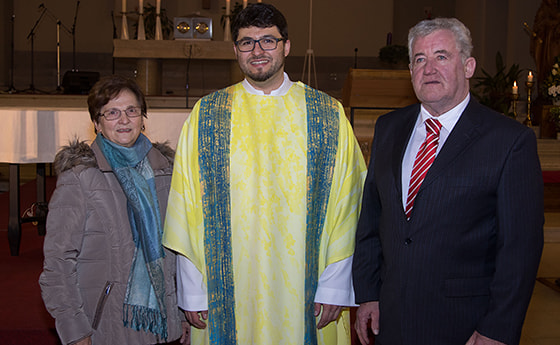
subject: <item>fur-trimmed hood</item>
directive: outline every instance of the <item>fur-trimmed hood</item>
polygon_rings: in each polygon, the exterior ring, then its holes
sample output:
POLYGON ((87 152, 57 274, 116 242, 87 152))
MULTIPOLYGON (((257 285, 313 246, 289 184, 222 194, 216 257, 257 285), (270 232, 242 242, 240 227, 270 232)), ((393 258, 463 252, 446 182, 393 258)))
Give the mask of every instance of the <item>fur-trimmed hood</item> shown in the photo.
MULTIPOLYGON (((77 139, 73 139, 67 146, 63 146, 56 155, 54 161, 53 165, 56 175, 78 166, 82 166, 85 168, 98 167, 97 159, 93 150, 85 141, 80 141, 77 139)), ((169 145, 167 141, 164 143, 153 143, 153 147, 156 149, 172 164, 175 152, 169 145)))

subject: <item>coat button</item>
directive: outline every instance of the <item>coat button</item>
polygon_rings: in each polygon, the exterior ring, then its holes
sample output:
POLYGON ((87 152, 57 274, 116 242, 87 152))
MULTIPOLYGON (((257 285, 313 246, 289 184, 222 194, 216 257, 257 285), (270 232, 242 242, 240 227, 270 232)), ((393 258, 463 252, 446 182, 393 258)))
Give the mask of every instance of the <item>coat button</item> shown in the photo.
POLYGON ((412 239, 408 238, 407 238, 404 243, 406 244, 404 245, 408 245, 412 243, 412 239))

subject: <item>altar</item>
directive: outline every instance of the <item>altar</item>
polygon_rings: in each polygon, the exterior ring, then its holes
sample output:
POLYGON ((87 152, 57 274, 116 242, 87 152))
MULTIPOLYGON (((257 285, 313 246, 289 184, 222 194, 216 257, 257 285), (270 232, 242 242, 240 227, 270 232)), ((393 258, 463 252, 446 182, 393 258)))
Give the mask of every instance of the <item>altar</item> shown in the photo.
POLYGON ((128 40, 114 39, 113 44, 114 48, 113 53, 113 57, 118 58, 131 58, 136 59, 137 65, 137 73, 136 80, 146 95, 157 95, 161 94, 161 59, 181 59, 185 60, 189 59, 208 60, 226 60, 230 61, 230 75, 224 78, 229 78, 231 84, 241 81, 243 76, 238 66, 234 52, 232 41, 195 40, 191 39, 179 40, 128 40))
MULTIPOLYGON (((84 107, 44 106, 16 107, 0 106, 0 116, 3 120, 0 129, 0 163, 9 163, 9 212, 8 237, 11 255, 18 255, 21 236, 21 224, 27 222, 37 222, 39 234, 45 234, 45 221, 47 210, 45 190, 45 163, 51 163, 60 148, 75 139, 84 140, 91 142, 95 138, 94 127, 84 101, 84 107), (20 178, 20 164, 32 164, 37 164, 37 205, 35 214, 30 217, 21 217, 19 192, 20 178)), ((148 117, 145 121, 145 129, 144 134, 153 142, 166 142, 175 149, 182 127, 191 111, 187 109, 148 109, 148 117)), ((45 98, 45 103, 48 104, 49 100, 45 98)))

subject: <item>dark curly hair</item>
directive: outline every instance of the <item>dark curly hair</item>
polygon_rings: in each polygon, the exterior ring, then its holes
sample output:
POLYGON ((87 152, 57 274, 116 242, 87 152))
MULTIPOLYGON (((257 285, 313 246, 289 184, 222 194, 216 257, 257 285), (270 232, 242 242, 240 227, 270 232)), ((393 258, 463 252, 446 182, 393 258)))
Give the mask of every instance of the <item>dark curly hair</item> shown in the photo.
POLYGON ((286 19, 282 13, 272 5, 263 3, 251 3, 244 9, 237 14, 232 23, 232 37, 234 42, 237 41, 240 29, 252 26, 262 28, 267 28, 275 26, 277 27, 283 39, 288 39, 288 28, 286 19))

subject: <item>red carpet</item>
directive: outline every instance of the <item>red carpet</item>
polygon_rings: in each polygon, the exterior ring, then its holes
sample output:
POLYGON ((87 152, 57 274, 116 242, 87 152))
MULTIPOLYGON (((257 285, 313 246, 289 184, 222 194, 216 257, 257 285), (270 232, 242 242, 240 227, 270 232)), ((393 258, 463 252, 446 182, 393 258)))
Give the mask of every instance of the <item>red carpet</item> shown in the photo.
MULTIPOLYGON (((41 272, 43 259, 42 248, 44 238, 38 235, 36 227, 29 223, 22 224, 22 236, 19 256, 11 256, 9 250, 7 231, 9 211, 8 204, 8 193, 0 193, 0 275, 2 279, 0 283, 0 345, 25 345, 29 344, 40 345, 55 345, 60 344, 54 328, 54 321, 45 309, 40 294, 38 279, 41 272)), ((24 184, 20 189, 20 207, 22 212, 33 204, 36 193, 36 185, 34 181, 24 184)), ((47 177, 47 191, 49 198, 55 184, 54 177, 47 177)))

